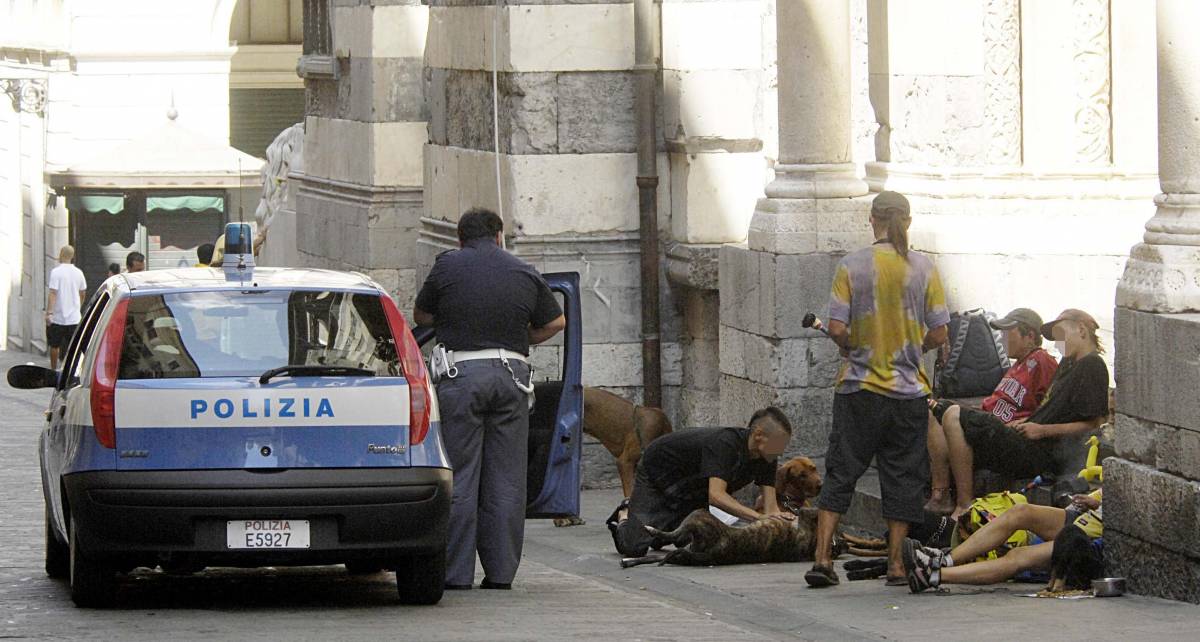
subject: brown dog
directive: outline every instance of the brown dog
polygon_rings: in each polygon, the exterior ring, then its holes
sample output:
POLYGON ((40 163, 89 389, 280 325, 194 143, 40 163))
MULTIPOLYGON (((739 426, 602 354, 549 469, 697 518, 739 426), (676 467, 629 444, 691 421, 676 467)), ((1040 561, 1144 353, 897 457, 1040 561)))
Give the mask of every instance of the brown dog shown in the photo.
MULTIPOLYGON (((777 500, 780 507, 796 513, 803 507, 810 505, 809 500, 819 495, 822 486, 822 482, 820 474, 812 460, 802 456, 797 456, 777 468, 775 484, 777 500)), ((761 494, 756 501, 755 508, 761 512, 764 508, 761 494)))
POLYGON ((663 411, 656 408, 638 406, 619 396, 597 388, 584 387, 584 410, 583 431, 600 441, 615 458, 625 498, 631 496, 636 468, 644 448, 657 438, 672 431, 671 423, 663 411))

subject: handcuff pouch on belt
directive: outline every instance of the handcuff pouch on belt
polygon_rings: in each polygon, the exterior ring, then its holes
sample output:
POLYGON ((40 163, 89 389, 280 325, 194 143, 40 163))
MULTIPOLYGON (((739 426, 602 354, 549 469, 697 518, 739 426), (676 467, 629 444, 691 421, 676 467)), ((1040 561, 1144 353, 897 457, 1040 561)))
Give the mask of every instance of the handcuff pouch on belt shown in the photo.
MULTIPOLYGON (((455 379, 459 374, 459 370, 454 360, 453 352, 446 350, 444 344, 438 343, 431 352, 429 359, 429 369, 431 381, 435 385, 443 379, 455 379)), ((528 383, 522 383, 516 375, 508 359, 501 351, 497 350, 496 356, 508 371, 516 387, 528 396, 529 407, 531 411, 535 402, 535 389, 533 383, 534 367, 526 362, 529 369, 528 383)))
POLYGON ((441 379, 445 378, 452 379, 457 377, 459 373, 458 369, 451 361, 443 343, 438 343, 432 350, 429 357, 429 370, 432 383, 436 385, 441 379))

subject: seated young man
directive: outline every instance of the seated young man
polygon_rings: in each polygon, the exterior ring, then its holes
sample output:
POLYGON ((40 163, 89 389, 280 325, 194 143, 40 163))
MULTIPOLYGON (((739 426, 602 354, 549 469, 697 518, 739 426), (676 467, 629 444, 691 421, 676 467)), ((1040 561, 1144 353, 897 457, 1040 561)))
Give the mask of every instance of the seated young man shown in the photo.
POLYGON ((658 438, 647 447, 638 463, 632 495, 620 505, 607 522, 617 550, 626 557, 644 556, 654 540, 645 528, 646 524, 662 530, 674 530, 693 510, 714 506, 741 519, 754 520, 765 517, 792 521, 794 515, 780 509, 774 488, 777 458, 783 453, 790 441, 792 428, 785 414, 776 407, 768 407, 754 413, 747 428, 696 428, 677 431, 658 438), (764 501, 764 514, 740 503, 730 495, 753 481, 761 487, 764 501))
POLYGON ((1100 355, 1103 349, 1096 334, 1098 325, 1092 317, 1082 310, 1066 309, 1056 320, 1041 326, 1042 335, 1060 344, 1059 352, 1064 355, 1043 402, 1029 418, 1009 426, 992 414, 965 408, 942 401, 930 403, 933 414, 940 419, 947 447, 946 457, 930 464, 934 468, 948 465, 957 487, 956 504, 951 516, 956 518, 967 510, 974 498, 973 477, 975 468, 987 469, 1014 478, 1032 477, 1047 472, 1056 472, 1085 452, 1082 436, 1096 433, 1108 414, 1108 369, 1100 355))
MULTIPOLYGON (((1003 318, 989 322, 992 327, 1002 332, 1007 354, 1014 361, 991 395, 983 401, 980 409, 1010 426, 1032 415, 1042 402, 1058 367, 1058 363, 1042 346, 1041 328, 1043 321, 1035 311, 1027 308, 1016 308, 1003 318)), ((951 514, 956 506, 949 487, 950 478, 949 453, 944 428, 938 419, 930 412, 927 444, 931 465, 931 496, 924 509, 939 514, 951 514)))
POLYGON ((921 545, 916 540, 906 539, 904 546, 904 559, 910 591, 916 593, 945 584, 991 584, 1005 581, 1026 570, 1049 570, 1055 538, 1067 524, 1074 524, 1093 540, 1103 536, 1101 495, 1098 491, 1090 495, 1075 495, 1072 507, 1065 509, 1027 504, 1017 504, 990 522, 948 553, 921 545), (1014 548, 1001 557, 984 561, 972 561, 1003 545, 1017 530, 1029 530, 1045 541, 1039 544, 1014 548))

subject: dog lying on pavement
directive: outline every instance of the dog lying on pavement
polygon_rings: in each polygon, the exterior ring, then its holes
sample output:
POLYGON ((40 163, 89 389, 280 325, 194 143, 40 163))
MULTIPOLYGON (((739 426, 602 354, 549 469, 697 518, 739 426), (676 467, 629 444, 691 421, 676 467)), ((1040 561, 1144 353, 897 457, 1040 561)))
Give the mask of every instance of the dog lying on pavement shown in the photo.
POLYGON ((820 475, 812 461, 805 457, 796 457, 780 466, 776 475, 776 490, 781 506, 796 515, 796 519, 790 522, 772 519, 761 519, 741 527, 728 526, 705 509, 699 509, 690 513, 674 531, 664 531, 650 526, 646 529, 657 538, 656 544, 673 544, 676 548, 672 551, 621 560, 624 568, 650 563, 686 565, 718 565, 806 561, 812 561, 816 543, 816 509, 804 505, 822 488, 820 475))

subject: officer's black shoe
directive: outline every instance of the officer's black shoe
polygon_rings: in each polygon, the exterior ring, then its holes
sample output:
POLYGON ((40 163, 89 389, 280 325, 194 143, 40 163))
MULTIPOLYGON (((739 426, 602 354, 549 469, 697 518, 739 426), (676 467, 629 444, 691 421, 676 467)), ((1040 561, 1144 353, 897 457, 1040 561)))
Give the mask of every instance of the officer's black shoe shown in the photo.
POLYGON ((474 587, 470 584, 445 584, 444 587, 445 590, 470 590, 474 587))
POLYGON ((484 577, 480 585, 480 589, 511 590, 512 586, 511 583, 496 583, 484 577))

